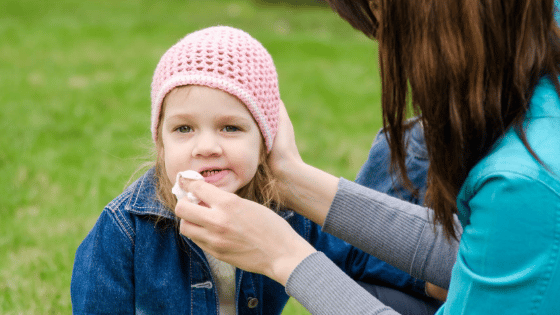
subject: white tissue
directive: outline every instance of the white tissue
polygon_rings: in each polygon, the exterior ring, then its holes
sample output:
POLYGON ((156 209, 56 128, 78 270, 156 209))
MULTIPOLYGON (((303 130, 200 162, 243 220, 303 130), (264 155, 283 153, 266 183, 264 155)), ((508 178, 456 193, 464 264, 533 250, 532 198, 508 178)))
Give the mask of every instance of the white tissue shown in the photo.
POLYGON ((201 201, 190 192, 186 192, 179 186, 179 181, 181 177, 186 179, 197 180, 204 180, 203 176, 197 172, 192 170, 186 170, 188 171, 178 172, 175 184, 172 189, 172 193, 177 197, 177 201, 184 197, 186 197, 192 203, 198 204, 201 201))

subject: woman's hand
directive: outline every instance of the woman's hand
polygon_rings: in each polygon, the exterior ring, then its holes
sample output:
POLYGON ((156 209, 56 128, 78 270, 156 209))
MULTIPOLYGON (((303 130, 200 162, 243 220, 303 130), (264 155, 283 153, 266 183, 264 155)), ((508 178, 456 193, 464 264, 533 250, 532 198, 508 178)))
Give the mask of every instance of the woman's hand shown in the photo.
POLYGON ((338 178, 320 170, 303 162, 297 148, 293 127, 283 102, 280 102, 280 108, 278 129, 274 144, 269 156, 268 160, 275 178, 278 182, 278 186, 283 202, 286 206, 320 225, 324 222, 326 215, 337 190, 338 182, 338 178))
POLYGON ((241 198, 202 181, 189 182, 187 187, 181 187, 186 191, 193 193, 206 207, 193 204, 184 199, 179 200, 175 209, 175 213, 180 219, 180 233, 189 238, 204 250, 216 258, 248 271, 263 274, 284 285, 291 273, 301 261, 316 250, 290 227, 285 220, 269 209, 256 203, 241 198))
POLYGON ((296 144, 293 126, 287 112, 284 103, 280 101, 279 115, 278 130, 274 142, 273 147, 269 155, 268 161, 271 167, 275 177, 279 180, 281 184, 287 184, 284 180, 288 180, 287 175, 289 175, 289 171, 294 168, 296 163, 303 163, 296 144))

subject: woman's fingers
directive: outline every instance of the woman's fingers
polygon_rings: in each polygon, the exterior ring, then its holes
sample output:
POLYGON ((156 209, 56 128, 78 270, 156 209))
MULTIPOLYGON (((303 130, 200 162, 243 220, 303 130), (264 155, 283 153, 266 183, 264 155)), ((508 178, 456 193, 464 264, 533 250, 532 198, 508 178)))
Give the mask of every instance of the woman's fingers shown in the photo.
POLYGON ((202 234, 206 231, 202 226, 195 224, 184 219, 180 219, 180 221, 179 230, 181 234, 186 236, 191 239, 201 239, 202 234))
POLYGON ((269 156, 269 160, 273 168, 273 169, 283 162, 284 159, 293 159, 296 161, 302 161, 297 148, 293 126, 286 109, 282 101, 280 101, 278 129, 272 150, 269 156))
MULTIPOLYGON (((248 214, 255 211, 254 207, 242 206, 243 202, 251 203, 231 193, 225 192, 210 184, 200 181, 188 183, 187 190, 201 200, 201 205, 196 205, 182 200, 178 202, 175 211, 177 216, 181 219, 180 232, 194 241, 202 242, 208 244, 211 248, 208 249, 215 252, 223 252, 227 246, 241 234, 240 230, 247 229, 247 225, 252 224, 250 218, 258 215, 260 209, 256 209, 257 213, 252 215, 248 214)), ((268 211, 271 211, 257 204, 253 204, 257 207, 261 207, 268 211)))
POLYGON ((181 218, 186 219, 190 222, 198 225, 205 226, 208 224, 210 219, 215 216, 209 216, 207 212, 212 210, 214 208, 220 208, 220 204, 234 203, 236 199, 240 199, 236 195, 223 191, 216 187, 203 181, 189 181, 180 183, 182 189, 194 195, 198 199, 200 200, 199 204, 193 204, 184 198, 178 201, 175 211, 176 215, 181 218))
POLYGON ((213 208, 217 206, 230 204, 236 202, 237 199, 241 199, 237 195, 224 191, 213 185, 202 181, 189 181, 183 189, 193 194, 205 204, 211 208, 213 208))
POLYGON ((208 221, 208 216, 204 213, 211 210, 207 207, 199 205, 192 203, 185 198, 181 198, 177 203, 175 208, 175 212, 176 216, 182 219, 187 219, 187 221, 193 224, 200 226, 206 226, 208 221))

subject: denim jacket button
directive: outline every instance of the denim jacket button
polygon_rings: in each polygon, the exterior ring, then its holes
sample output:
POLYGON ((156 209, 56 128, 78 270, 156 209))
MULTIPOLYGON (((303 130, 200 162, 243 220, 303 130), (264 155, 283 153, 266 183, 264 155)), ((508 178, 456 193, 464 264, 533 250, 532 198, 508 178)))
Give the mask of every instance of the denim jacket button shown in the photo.
POLYGON ((254 297, 248 299, 248 306, 251 310, 252 309, 254 308, 257 307, 258 303, 258 299, 254 297))

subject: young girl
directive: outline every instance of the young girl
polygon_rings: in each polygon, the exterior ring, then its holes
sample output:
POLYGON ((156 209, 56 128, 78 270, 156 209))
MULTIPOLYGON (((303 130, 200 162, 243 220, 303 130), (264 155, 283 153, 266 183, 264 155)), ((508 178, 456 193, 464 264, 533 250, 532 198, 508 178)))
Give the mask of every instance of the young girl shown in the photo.
MULTIPOLYGON (((72 278, 71 291, 74 313, 205 314, 280 314, 288 298, 282 285, 264 276, 243 271, 212 257, 187 238, 178 233, 179 222, 173 211, 178 203, 172 191, 178 172, 193 170, 201 174, 205 181, 221 189, 267 206, 288 222, 297 232, 354 278, 361 281, 392 287, 411 294, 424 294, 424 283, 321 231, 318 225, 282 207, 266 158, 276 134, 280 99, 275 68, 271 57, 263 46, 245 32, 229 27, 210 27, 186 36, 163 55, 155 71, 152 86, 151 130, 157 153, 156 165, 107 205, 96 224, 77 250, 72 278)), ((259 217, 254 217, 254 223, 259 225, 259 217)))

